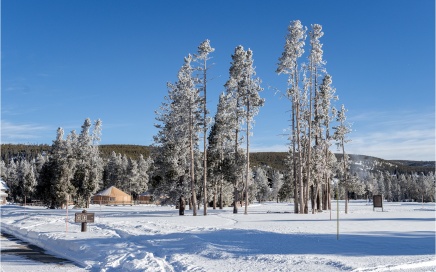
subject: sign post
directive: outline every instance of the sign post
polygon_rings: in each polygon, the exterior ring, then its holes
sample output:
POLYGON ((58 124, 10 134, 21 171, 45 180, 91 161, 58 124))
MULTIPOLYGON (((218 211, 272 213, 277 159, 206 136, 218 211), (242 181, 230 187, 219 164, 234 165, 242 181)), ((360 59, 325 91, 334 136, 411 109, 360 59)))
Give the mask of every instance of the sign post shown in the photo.
POLYGON ((81 232, 86 232, 87 230, 87 223, 94 223, 94 213, 87 213, 86 209, 81 212, 83 213, 75 213, 75 223, 82 223, 81 228, 81 232))

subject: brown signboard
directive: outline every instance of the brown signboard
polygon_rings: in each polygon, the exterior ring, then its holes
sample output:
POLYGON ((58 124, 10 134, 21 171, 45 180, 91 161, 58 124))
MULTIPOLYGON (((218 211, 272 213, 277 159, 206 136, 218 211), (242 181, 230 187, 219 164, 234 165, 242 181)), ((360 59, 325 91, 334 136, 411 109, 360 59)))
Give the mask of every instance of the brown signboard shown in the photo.
POLYGON ((373 210, 375 210, 375 208, 382 208, 382 212, 383 210, 383 196, 381 195, 373 195, 373 210))
POLYGON ((75 223, 94 223, 94 213, 75 213, 75 223))

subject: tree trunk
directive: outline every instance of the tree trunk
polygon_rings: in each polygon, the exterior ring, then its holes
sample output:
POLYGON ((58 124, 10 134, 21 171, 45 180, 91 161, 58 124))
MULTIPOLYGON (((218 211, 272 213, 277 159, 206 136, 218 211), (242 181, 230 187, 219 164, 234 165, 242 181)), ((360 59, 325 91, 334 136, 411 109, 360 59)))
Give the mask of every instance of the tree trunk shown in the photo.
POLYGON ((342 146, 343 156, 344 178, 344 182, 345 194, 344 192, 345 198, 345 214, 349 213, 348 212, 348 184, 346 174, 346 169, 345 152, 344 145, 344 141, 342 138, 342 146))
POLYGON ((295 151, 296 153, 295 144, 295 110, 294 103, 292 103, 292 112, 291 116, 292 120, 292 147, 293 151, 292 155, 293 159, 293 174, 294 194, 294 213, 299 213, 299 203, 298 190, 297 183, 298 185, 297 178, 297 165, 295 151))
MULTIPOLYGON (((233 213, 236 214, 238 213, 238 209, 237 204, 239 198, 238 195, 238 177, 235 177, 234 186, 234 190, 233 213)), ((237 163, 239 162, 238 157, 238 134, 239 130, 237 128, 236 130, 235 149, 235 163, 237 163)), ((237 122, 235 123, 239 124, 238 119, 237 117, 237 122)))
POLYGON ((206 100, 207 96, 206 95, 206 74, 207 76, 206 69, 206 57, 204 60, 204 70, 203 68, 204 74, 203 78, 204 96, 203 107, 203 111, 204 125, 203 123, 204 129, 204 134, 203 141, 204 149, 203 154, 204 158, 203 181, 204 193, 203 191, 204 203, 204 215, 207 215, 207 150, 206 146, 207 142, 207 135, 206 137, 207 131, 207 123, 206 116, 207 118, 206 100))
POLYGON ((223 205, 222 190, 222 179, 220 184, 219 199, 219 205, 220 209, 223 209, 223 205))
POLYGON ((315 194, 314 187, 312 184, 310 187, 310 196, 311 202, 312 214, 316 213, 315 212, 315 200, 316 196, 315 194))
POLYGON ((217 185, 217 184, 216 182, 214 186, 213 201, 213 209, 215 210, 217 206, 216 205, 217 201, 216 197, 217 199, 217 188, 218 190, 217 185))
POLYGON ((190 109, 190 121, 189 125, 190 143, 190 158, 191 162, 190 169, 190 176, 191 182, 190 180, 191 188, 191 195, 193 212, 193 216, 197 216, 197 211, 195 187, 194 158, 194 153, 193 132, 193 126, 192 113, 192 109, 190 109))
POLYGON ((248 98, 247 101, 247 111, 246 130, 246 138, 247 136, 246 143, 247 143, 246 148, 247 159, 246 168, 246 172, 245 191, 245 209, 244 214, 248 214, 248 190, 249 170, 250 159, 249 150, 249 130, 250 116, 249 118, 250 110, 250 102, 248 98))
POLYGON ((316 185, 316 190, 315 188, 316 194, 316 210, 319 211, 321 210, 321 199, 320 194, 321 190, 319 190, 319 185, 316 185))
POLYGON ((300 124, 299 105, 297 101, 296 110, 296 119, 297 137, 298 157, 298 185, 300 190, 299 191, 299 204, 300 208, 299 213, 304 213, 304 206, 305 208, 303 194, 304 190, 302 178, 302 158, 300 132, 300 124))
POLYGON ((220 179, 219 196, 219 205, 220 209, 223 209, 223 204, 222 191, 223 181, 222 164, 224 159, 223 158, 223 149, 222 144, 221 142, 220 157, 220 179))

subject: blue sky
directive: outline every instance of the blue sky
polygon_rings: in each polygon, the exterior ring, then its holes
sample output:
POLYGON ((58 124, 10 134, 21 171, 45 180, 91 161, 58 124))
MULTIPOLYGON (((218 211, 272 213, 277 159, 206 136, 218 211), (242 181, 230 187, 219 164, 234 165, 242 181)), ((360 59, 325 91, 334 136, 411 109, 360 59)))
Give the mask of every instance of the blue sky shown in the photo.
POLYGON ((102 144, 127 144, 150 145, 156 132, 154 111, 158 108, 167 92, 166 83, 175 81, 185 55, 196 52, 197 45, 208 38, 216 51, 211 55, 214 65, 209 72, 208 107, 214 114, 219 94, 224 89, 232 54, 237 44, 252 49, 257 74, 263 81, 265 104, 257 117, 251 141, 251 151, 285 151, 287 143, 286 130, 289 126, 290 103, 275 92, 286 88, 286 77, 275 73, 277 63, 282 51, 289 22, 298 19, 309 28, 312 23, 322 24, 325 35, 322 39, 326 68, 333 78, 333 84, 340 99, 336 104, 338 109, 343 102, 348 110, 348 121, 352 123, 351 143, 346 146, 347 153, 363 154, 389 159, 435 160, 435 4, 434 0, 334 1, 134 1, 1 0, 1 139, 3 143, 53 143, 57 127, 63 127, 66 132, 79 129, 86 117, 103 120, 102 144))

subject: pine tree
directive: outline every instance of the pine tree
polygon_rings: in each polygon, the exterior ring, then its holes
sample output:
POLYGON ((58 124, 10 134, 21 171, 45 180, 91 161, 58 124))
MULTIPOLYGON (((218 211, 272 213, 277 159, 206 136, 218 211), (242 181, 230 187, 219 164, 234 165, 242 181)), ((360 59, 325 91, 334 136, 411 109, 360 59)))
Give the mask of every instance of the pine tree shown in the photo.
POLYGON ((37 181, 35 176, 33 167, 28 161, 24 160, 22 160, 19 165, 20 170, 19 171, 19 186, 21 190, 21 194, 24 199, 24 205, 28 204, 27 203, 27 199, 32 197, 33 194, 36 188, 37 181))
POLYGON ((345 108, 342 104, 341 110, 337 112, 336 122, 339 122, 339 125, 335 127, 334 138, 337 142, 338 148, 342 148, 343 160, 343 182, 345 189, 345 213, 348 213, 348 189, 347 170, 349 166, 348 157, 345 152, 345 143, 348 143, 350 140, 346 137, 351 131, 350 125, 346 121, 346 116, 345 114, 347 110, 345 108))
POLYGON ((291 21, 285 41, 284 51, 279 59, 278 67, 276 71, 279 74, 286 74, 288 77, 288 83, 287 96, 292 105, 291 123, 292 133, 291 145, 292 147, 292 154, 298 156, 298 158, 293 158, 294 188, 294 213, 301 213, 304 211, 305 207, 303 199, 302 146, 300 137, 301 119, 301 99, 300 76, 298 61, 299 58, 303 55, 307 28, 303 27, 299 20, 291 21))
POLYGON ((118 160, 119 157, 117 155, 115 151, 112 151, 110 156, 104 168, 105 175, 104 182, 104 187, 107 188, 111 186, 115 186, 117 182, 118 179, 119 181, 118 172, 118 168, 119 168, 121 164, 118 160))
POLYGON ((231 161, 230 157, 232 153, 232 143, 233 141, 231 108, 229 104, 230 100, 223 92, 220 95, 216 113, 214 120, 208 139, 209 143, 208 150, 209 180, 211 180, 213 184, 213 190, 214 194, 213 201, 213 207, 216 208, 216 203, 218 200, 220 209, 223 209, 223 202, 224 198, 223 193, 223 188, 227 182, 225 178, 225 163, 231 161))
POLYGON ((309 56, 309 62, 308 69, 310 74, 309 85, 309 92, 308 123, 308 142, 309 146, 307 148, 307 171, 306 169, 308 183, 312 181, 312 213, 315 213, 314 202, 315 204, 315 198, 319 200, 319 187, 322 181, 322 175, 326 165, 326 161, 324 157, 323 149, 323 145, 321 133, 322 132, 320 119, 322 119, 318 112, 319 109, 317 101, 319 96, 318 92, 318 78, 323 70, 323 66, 326 62, 322 59, 323 55, 322 45, 319 40, 324 34, 322 31, 322 26, 318 24, 314 24, 311 31, 309 33, 311 49, 309 56), (312 149, 316 152, 316 159, 312 159, 312 149), (312 145, 313 137, 315 140, 315 146, 313 149, 312 145), (311 178, 312 171, 317 175, 311 178))
POLYGON ((160 186, 162 189, 166 187, 165 191, 171 190, 175 192, 179 186, 179 196, 173 194, 172 200, 175 201, 181 194, 188 193, 184 191, 186 174, 187 172, 190 185, 190 205, 193 210, 193 216, 197 215, 195 159, 195 154, 198 149, 198 133, 201 129, 200 124, 201 117, 199 92, 195 87, 193 75, 193 69, 191 65, 192 60, 192 56, 188 55, 184 60, 184 64, 178 72, 178 81, 174 84, 168 84, 169 94, 165 98, 168 102, 164 102, 157 114, 157 120, 162 123, 155 126, 159 129, 158 135, 155 136, 155 143, 159 144, 161 149, 157 161, 160 165, 161 174, 166 180, 166 186, 160 186), (168 156, 167 158, 161 156, 168 156))
POLYGON ((268 179, 265 170, 260 167, 256 167, 254 174, 254 183, 256 187, 257 196, 257 200, 260 202, 264 202, 268 200, 269 200, 270 194, 270 188, 268 183, 268 179))
POLYGON ((198 48, 198 54, 194 56, 200 64, 197 69, 202 73, 200 81, 201 86, 200 88, 203 92, 203 96, 201 101, 203 114, 203 189, 204 211, 204 215, 207 215, 207 199, 208 201, 207 192, 207 156, 207 140, 208 122, 207 113, 208 115, 207 104, 207 74, 208 68, 207 61, 210 59, 209 54, 216 50, 210 46, 210 40, 206 40, 200 44, 198 48))
POLYGON ((66 140, 63 139, 64 133, 63 128, 58 128, 56 140, 53 142, 50 159, 53 164, 48 165, 50 173, 50 200, 50 208, 63 207, 71 195, 75 195, 75 188, 71 182, 74 175, 74 171, 77 161, 74 155, 73 150, 74 143, 77 141, 77 136, 73 131, 68 136, 66 140))
POLYGON ((77 138, 73 137, 73 147, 74 156, 76 160, 73 183, 76 189, 76 195, 75 195, 78 206, 88 208, 89 206, 91 196, 100 188, 103 169, 103 165, 102 160, 99 154, 98 145, 101 133, 101 121, 97 120, 94 124, 93 132, 91 135, 91 120, 87 118, 82 126, 81 132, 78 136, 76 141, 74 141, 77 138))
MULTIPOLYGON (((241 97, 244 104, 245 109, 246 137, 246 157, 245 188, 249 189, 248 188, 248 183, 250 170, 249 149, 249 139, 251 127, 253 123, 253 117, 258 114, 259 108, 263 106, 265 100, 259 97, 259 92, 263 90, 260 86, 261 80, 258 78, 254 78, 255 74, 256 74, 253 65, 252 51, 249 48, 246 52, 246 57, 244 73, 245 73, 241 87, 242 92, 241 97)), ((248 212, 248 191, 246 191, 245 196, 245 214, 249 213, 248 212)))
MULTIPOLYGON (((230 99, 229 104, 229 108, 231 109, 233 118, 231 120, 232 129, 234 132, 234 160, 235 164, 240 166, 241 160, 239 150, 239 138, 240 126, 245 116, 243 105, 244 105, 242 96, 244 92, 244 81, 246 74, 244 73, 245 67, 246 53, 242 46, 238 45, 235 49, 232 59, 231 66, 229 70, 229 79, 225 84, 227 95, 230 99)), ((237 204, 239 200, 239 180, 238 176, 234 176, 233 184, 234 186, 233 206, 234 205, 233 213, 238 213, 237 204)))
POLYGON ((188 161, 188 149, 187 134, 185 129, 179 125, 181 119, 179 114, 180 108, 179 104, 180 96, 178 90, 174 84, 168 84, 168 95, 164 97, 165 101, 156 112, 156 120, 160 123, 154 124, 158 130, 158 134, 154 136, 155 146, 153 157, 155 162, 154 167, 154 177, 156 185, 154 194, 156 198, 162 194, 166 194, 174 205, 181 195, 189 196, 189 191, 187 185, 188 179, 187 175, 188 161))
POLYGON ((138 188, 138 192, 142 193, 147 191, 148 189, 149 178, 149 174, 148 172, 153 162, 151 158, 152 157, 148 157, 146 161, 141 153, 141 155, 138 160, 138 182, 137 180, 138 188))
POLYGON ((279 193, 282 187, 283 183, 283 176, 278 170, 274 170, 271 177, 272 181, 272 185, 271 196, 272 199, 276 198, 277 204, 279 201, 279 193))
POLYGON ((192 199, 193 215, 197 216, 197 206, 195 182, 195 159, 194 154, 196 149, 198 149, 197 142, 198 133, 200 129, 199 124, 200 117, 199 102, 200 101, 198 91, 195 87, 192 72, 193 74, 193 69, 191 66, 192 56, 188 55, 185 59, 184 65, 182 67, 179 72, 178 77, 177 87, 180 91, 183 99, 180 101, 182 102, 180 106, 186 110, 187 116, 186 113, 184 117, 186 121, 182 124, 188 131, 189 158, 190 169, 189 170, 190 176, 191 198, 192 199))

